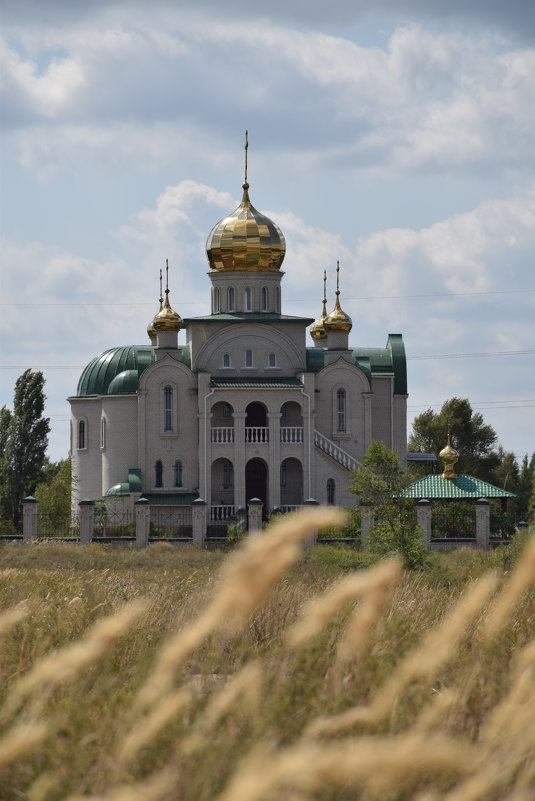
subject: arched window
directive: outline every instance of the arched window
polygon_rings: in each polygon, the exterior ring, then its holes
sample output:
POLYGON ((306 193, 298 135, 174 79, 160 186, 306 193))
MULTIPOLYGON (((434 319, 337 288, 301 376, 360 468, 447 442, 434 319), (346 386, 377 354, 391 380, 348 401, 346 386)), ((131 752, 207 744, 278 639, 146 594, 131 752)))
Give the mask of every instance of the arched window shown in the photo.
POLYGON ((330 478, 327 482, 327 505, 335 505, 335 483, 334 479, 330 478))
POLYGON ((233 466, 229 459, 225 459, 223 463, 223 487, 226 489, 233 487, 233 466))
POLYGON ((220 298, 220 290, 217 286, 214 290, 214 313, 219 313, 220 311, 220 307, 221 303, 220 298))
POLYGON ((100 443, 100 445, 101 449, 105 449, 106 435, 106 423, 105 418, 103 415, 101 418, 100 443))
POLYGON ((159 488, 163 488, 163 465, 161 460, 157 460, 155 464, 155 487, 159 488))
POLYGON ((164 389, 164 431, 173 431, 173 390, 171 386, 166 386, 164 389))
POLYGON ((182 487, 183 482, 182 475, 182 462, 179 460, 177 460, 174 465, 174 487, 182 487))
POLYGON ((261 295, 262 311, 266 312, 267 310, 268 312, 268 288, 264 286, 261 290, 261 295))
POLYGON ((245 311, 249 312, 252 311, 252 291, 250 287, 246 287, 245 290, 244 294, 245 300, 245 311))
POLYGON ((227 309, 229 312, 235 310, 235 292, 234 287, 227 287, 227 309))
POLYGON ((253 366, 253 354, 251 350, 246 350, 245 355, 245 367, 248 368, 252 368, 253 366))
POLYGON ((282 487, 286 487, 287 479, 286 462, 282 462, 280 466, 280 486, 282 487))
POLYGON ((226 368, 230 368, 231 366, 231 359, 230 354, 226 353, 223 356, 223 367, 226 368))
POLYGON ((280 287, 276 287, 275 290, 275 300, 276 306, 275 311, 280 314, 280 287))
POLYGON ((232 417, 232 408, 230 404, 226 403, 224 403, 223 408, 223 417, 228 418, 232 417))
POLYGON ((337 431, 342 433, 346 432, 346 393, 345 389, 337 389, 337 431))
POLYGON ((276 366, 276 357, 275 353, 271 352, 273 353, 269 353, 268 360, 268 367, 273 368, 277 367, 276 366))
POLYGON ((86 445, 86 438, 85 421, 80 420, 78 426, 78 449, 81 450, 85 449, 86 445))

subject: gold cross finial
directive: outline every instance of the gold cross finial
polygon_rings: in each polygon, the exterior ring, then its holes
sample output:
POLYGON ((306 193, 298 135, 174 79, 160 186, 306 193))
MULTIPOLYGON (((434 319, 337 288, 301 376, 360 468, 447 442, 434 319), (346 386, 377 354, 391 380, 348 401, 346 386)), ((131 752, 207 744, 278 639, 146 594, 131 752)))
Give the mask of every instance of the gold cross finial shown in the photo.
POLYGON ((325 304, 327 300, 326 295, 326 290, 327 274, 325 269, 324 271, 324 275, 323 279, 324 287, 324 294, 323 301, 325 304))
POLYGON ((339 260, 337 260, 337 266, 336 270, 337 274, 337 285, 336 294, 338 297, 340 293, 339 286, 339 273, 340 269, 339 264, 339 260))
POLYGON ((248 153, 247 155, 248 147, 248 131, 246 128, 245 137, 245 178, 244 182, 247 186, 248 185, 247 176, 247 159, 248 153))
POLYGON ((163 299, 162 278, 162 271, 161 267, 159 272, 160 288, 160 295, 159 299, 160 307, 160 311, 162 310, 163 306, 163 299))

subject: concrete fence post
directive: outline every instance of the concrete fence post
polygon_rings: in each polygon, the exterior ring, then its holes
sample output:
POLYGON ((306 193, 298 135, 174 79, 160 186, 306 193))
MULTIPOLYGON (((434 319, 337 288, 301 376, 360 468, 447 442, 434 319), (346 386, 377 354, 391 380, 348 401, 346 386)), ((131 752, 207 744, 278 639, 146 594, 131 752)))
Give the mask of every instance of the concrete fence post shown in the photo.
POLYGON ((192 536, 194 544, 199 547, 204 547, 206 539, 207 527, 207 503, 203 499, 199 498, 192 502, 192 536))
POLYGON ((94 528, 94 518, 95 504, 94 500, 84 499, 79 502, 80 518, 79 517, 80 526, 80 543, 84 545, 90 544, 93 538, 94 528))
POLYGON ((374 522, 374 510, 370 507, 362 506, 360 507, 361 515, 361 547, 366 548, 370 537, 374 522))
POLYGON ((432 510, 432 505, 430 501, 426 499, 422 499, 417 502, 417 524, 420 529, 420 543, 428 550, 430 546, 431 536, 432 510))
POLYGON ((489 548, 490 534, 490 506, 489 501, 485 498, 479 498, 476 502, 476 549, 486 550, 489 548))
POLYGON ((253 498, 248 501, 248 530, 250 534, 262 532, 262 514, 263 502, 258 498, 253 498))
MULTIPOLYGON (((315 528, 305 540, 304 543, 304 548, 309 548, 317 545, 317 536, 318 532, 315 528)), ((318 501, 314 498, 310 498, 305 500, 303 506, 308 508, 318 506, 320 505, 318 501)))
POLYGON ((38 503, 37 499, 32 496, 28 496, 23 501, 23 544, 31 544, 37 540, 37 525, 38 503))
POLYGON ((146 498, 141 497, 134 503, 135 514, 136 536, 136 548, 143 548, 148 547, 150 530, 150 503, 146 498))

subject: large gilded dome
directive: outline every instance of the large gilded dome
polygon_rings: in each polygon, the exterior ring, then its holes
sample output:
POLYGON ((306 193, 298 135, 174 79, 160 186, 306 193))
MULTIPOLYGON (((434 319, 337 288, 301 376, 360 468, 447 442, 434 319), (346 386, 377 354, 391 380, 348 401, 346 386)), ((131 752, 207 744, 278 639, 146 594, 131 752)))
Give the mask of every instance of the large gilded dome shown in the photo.
POLYGON ((234 212, 217 223, 207 238, 206 251, 211 270, 220 272, 235 271, 257 272, 262 271, 276 271, 280 269, 285 255, 286 245, 284 236, 278 226, 266 216, 257 211, 251 203, 248 191, 249 185, 246 180, 243 186, 243 199, 234 212))

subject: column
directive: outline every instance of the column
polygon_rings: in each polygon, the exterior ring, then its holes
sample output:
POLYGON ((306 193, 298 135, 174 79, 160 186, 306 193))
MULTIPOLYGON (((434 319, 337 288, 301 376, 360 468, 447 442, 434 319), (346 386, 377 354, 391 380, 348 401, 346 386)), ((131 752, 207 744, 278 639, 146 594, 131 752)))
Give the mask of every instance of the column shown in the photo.
MULTIPOLYGON (((317 545, 317 528, 311 532, 311 534, 304 540, 304 547, 307 548, 317 545)), ((313 498, 309 498, 304 501, 304 507, 311 507, 318 506, 319 502, 313 498)))
POLYGON ((234 422, 234 498, 235 508, 241 507, 245 507, 247 500, 245 496, 245 428, 246 411, 234 412, 233 416, 234 422))
POLYGON ((32 496, 28 496, 23 501, 23 544, 31 544, 37 540, 37 523, 38 501, 32 496))
POLYGON ((361 547, 366 549, 374 523, 374 513, 372 507, 360 506, 361 516, 361 547))
POLYGON ((488 500, 484 498, 479 498, 476 502, 476 549, 487 550, 489 546, 490 532, 490 505, 488 500))
POLYGON ((269 428, 269 474, 268 478, 269 484, 269 491, 268 495, 269 499, 270 510, 280 505, 280 470, 281 458, 280 435, 280 423, 281 415, 279 411, 278 413, 271 413, 267 415, 269 428))
POLYGON ((84 499, 79 502, 80 528, 80 544, 89 544, 92 540, 93 536, 94 516, 94 510, 95 504, 94 500, 84 499))
POLYGON ((427 549, 429 549, 431 537, 432 506, 430 501, 426 499, 422 499, 417 502, 417 524, 420 529, 420 543, 427 549))
POLYGON ((260 533, 262 529, 262 510, 263 504, 261 500, 257 498, 253 498, 248 501, 248 511, 249 523, 248 528, 249 534, 260 533))
POLYGON ((150 529, 150 503, 146 498, 140 497, 135 503, 136 543, 136 548, 143 548, 148 546, 150 529))
POLYGON ((204 547, 206 538, 207 528, 207 504, 203 499, 199 498, 192 502, 192 517, 193 543, 199 547, 204 547))

